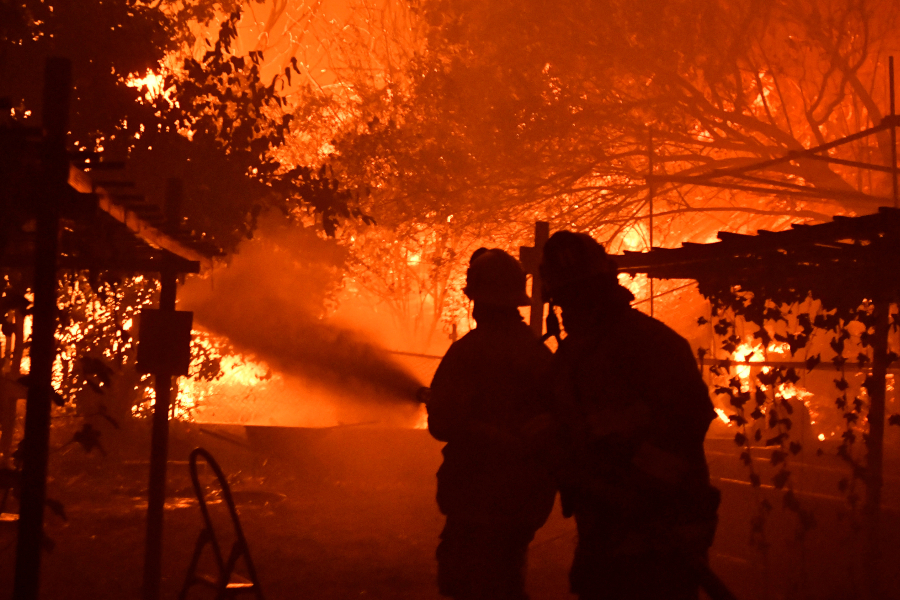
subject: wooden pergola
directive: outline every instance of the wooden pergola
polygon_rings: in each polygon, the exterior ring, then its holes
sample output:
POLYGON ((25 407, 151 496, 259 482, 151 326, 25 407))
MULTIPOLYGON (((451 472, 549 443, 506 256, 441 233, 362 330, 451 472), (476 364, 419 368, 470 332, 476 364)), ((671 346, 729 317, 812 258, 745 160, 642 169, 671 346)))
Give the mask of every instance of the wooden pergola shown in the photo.
POLYGON ((821 300, 825 306, 857 306, 864 300, 873 301, 875 322, 872 349, 870 403, 867 418, 869 430, 865 440, 867 452, 865 470, 866 501, 864 509, 868 522, 870 550, 874 558, 878 556, 878 532, 883 482, 886 383, 886 373, 891 359, 888 349, 891 305, 900 302, 900 208, 880 208, 877 213, 856 217, 834 217, 831 222, 812 225, 796 224, 784 232, 759 231, 753 236, 720 231, 718 242, 707 244, 684 243, 680 248, 653 248, 647 252, 628 252, 614 258, 621 273, 644 274, 653 279, 695 280, 701 293, 708 297, 729 289, 750 292, 762 298, 792 298, 801 300, 808 295, 821 300))
MULTIPOLYGON (((181 185, 176 179, 169 182, 166 206, 162 208, 129 191, 133 184, 121 181, 97 182, 93 177, 112 166, 90 153, 68 153, 66 140, 72 66, 65 59, 51 59, 46 66, 42 127, 0 126, 0 173, 4 174, 0 197, 5 208, 24 207, 15 215, 20 223, 4 223, 0 240, 0 267, 30 273, 34 295, 31 357, 23 443, 19 525, 14 596, 18 599, 31 600, 38 598, 49 443, 52 368, 56 353, 57 301, 58 272, 62 270, 116 273, 122 275, 145 274, 160 280, 159 323, 164 325, 175 318, 190 329, 190 314, 175 311, 177 276, 204 271, 221 252, 210 241, 183 229, 175 211, 180 202, 181 185)), ((173 378, 183 373, 169 365, 165 358, 150 361, 156 396, 153 416, 143 597, 154 600, 159 594, 170 400, 173 392, 173 378)))

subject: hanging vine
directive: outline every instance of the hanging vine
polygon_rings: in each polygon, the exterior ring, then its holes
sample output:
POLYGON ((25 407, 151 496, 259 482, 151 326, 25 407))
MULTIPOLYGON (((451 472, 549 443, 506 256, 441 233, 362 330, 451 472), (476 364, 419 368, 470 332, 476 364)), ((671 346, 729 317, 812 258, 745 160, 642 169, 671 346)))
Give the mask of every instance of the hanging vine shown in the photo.
MULTIPOLYGON (((710 326, 713 334, 710 348, 699 348, 699 359, 707 365, 713 395, 730 406, 727 418, 735 429, 734 442, 740 449, 739 459, 747 469, 750 484, 757 490, 768 484, 782 493, 783 507, 797 516, 796 538, 801 541, 816 524, 815 516, 797 497, 790 462, 804 450, 804 440, 797 427, 838 412, 841 424, 831 434, 840 440, 835 453, 849 468, 849 474, 838 481, 836 486, 856 516, 860 503, 860 485, 865 483, 866 469, 864 441, 868 430, 869 391, 872 386, 873 342, 875 323, 874 304, 869 300, 853 303, 845 295, 819 299, 791 290, 759 290, 754 293, 735 286, 705 286, 701 291, 711 303, 710 319, 701 317, 697 324, 710 326), (813 395, 801 384, 812 370, 829 368, 823 364, 823 355, 833 368, 833 408, 804 401, 813 395), (769 465, 777 471, 765 484, 753 455, 762 449, 766 449, 769 465), (866 376, 858 383, 860 371, 866 376)), ((751 523, 751 543, 764 552, 768 547, 764 526, 773 506, 760 495, 758 506, 751 523)), ((892 306, 892 331, 898 331, 896 307, 892 306)), ((895 414, 888 417, 889 424, 900 425, 900 415, 895 414)), ((898 357, 892 350, 887 357, 889 364, 898 357)), ((820 446, 815 452, 820 457, 826 452, 820 446)))

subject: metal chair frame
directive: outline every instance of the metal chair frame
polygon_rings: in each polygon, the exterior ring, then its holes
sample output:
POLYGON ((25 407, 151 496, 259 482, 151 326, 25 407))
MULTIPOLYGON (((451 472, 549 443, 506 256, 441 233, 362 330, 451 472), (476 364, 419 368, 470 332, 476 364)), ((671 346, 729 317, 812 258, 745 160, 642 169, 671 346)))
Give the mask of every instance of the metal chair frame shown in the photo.
POLYGON ((222 470, 216 461, 208 451, 198 447, 191 452, 189 459, 190 474, 204 522, 204 526, 199 535, 185 581, 179 596, 179 600, 185 600, 190 589, 196 585, 204 585, 216 589, 216 600, 231 598, 244 593, 254 593, 258 600, 264 600, 257 575, 237 513, 229 485, 222 470), (206 500, 206 494, 199 481, 198 468, 198 460, 201 456, 213 471, 222 491, 223 497, 228 509, 233 526, 236 539, 226 561, 213 526, 206 500), (197 574, 196 570, 206 545, 211 547, 218 571, 218 577, 211 577, 197 574), (245 560, 249 581, 235 573, 235 567, 242 556, 245 560))

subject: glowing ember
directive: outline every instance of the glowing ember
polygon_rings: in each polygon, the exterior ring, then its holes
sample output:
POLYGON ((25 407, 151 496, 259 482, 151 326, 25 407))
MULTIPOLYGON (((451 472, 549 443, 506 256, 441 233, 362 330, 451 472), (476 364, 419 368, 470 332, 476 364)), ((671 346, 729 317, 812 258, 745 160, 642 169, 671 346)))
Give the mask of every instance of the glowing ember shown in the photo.
POLYGON ((170 105, 175 105, 171 99, 172 89, 165 89, 164 87, 167 74, 163 68, 159 74, 149 69, 143 77, 138 77, 137 74, 131 74, 124 80, 127 86, 138 89, 146 89, 144 96, 146 102, 151 103, 161 96, 167 100, 170 105))
POLYGON ((718 408, 714 409, 720 420, 729 426, 733 425, 733 424, 725 410, 718 408))
MULTIPOLYGON (((751 341, 745 341, 736 348, 732 355, 732 359, 736 361, 747 362, 761 362, 765 359, 762 344, 752 345, 751 341)), ((751 371, 751 365, 737 365, 736 372, 739 378, 743 381, 749 378, 751 371)))

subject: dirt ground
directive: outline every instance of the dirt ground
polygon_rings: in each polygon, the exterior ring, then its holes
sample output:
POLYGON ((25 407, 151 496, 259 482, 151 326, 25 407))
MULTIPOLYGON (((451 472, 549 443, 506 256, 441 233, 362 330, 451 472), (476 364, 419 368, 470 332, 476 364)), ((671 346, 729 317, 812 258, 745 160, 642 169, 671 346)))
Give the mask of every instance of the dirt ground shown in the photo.
MULTIPOLYGON (((169 470, 169 499, 165 516, 163 599, 178 597, 202 522, 191 488, 185 461, 192 446, 204 445, 218 458, 236 493, 240 516, 266 598, 436 600, 434 551, 443 520, 434 503, 435 477, 441 446, 424 431, 357 428, 296 430, 195 427, 173 429, 169 470)), ((802 540, 797 537, 796 515, 783 509, 780 496, 770 490, 755 491, 742 482, 739 464, 725 440, 711 439, 707 449, 714 475, 723 495, 720 528, 710 559, 713 567, 742 600, 856 598, 865 575, 858 532, 854 533, 852 515, 841 517, 841 500, 816 490, 801 497, 814 513, 818 523, 802 540), (770 496, 765 553, 750 543, 751 523, 759 508, 760 494, 770 496)), ((47 513, 46 530, 56 548, 43 557, 42 599, 103 600, 138 598, 142 574, 147 465, 138 449, 150 447, 143 432, 131 433, 126 452, 110 452, 110 456, 86 455, 74 446, 53 454, 48 495, 65 503, 68 521, 47 513)), ((569 600, 566 576, 575 541, 574 523, 561 517, 558 507, 531 546, 528 585, 533 600, 569 600)), ((15 528, 0 529, 0 598, 10 598, 15 556, 15 528)), ((884 564, 897 563, 898 511, 889 507, 882 522, 889 551, 884 564)), ((826 470, 800 472, 813 488, 831 489, 814 479, 832 477, 826 470)), ((900 590, 895 569, 884 568, 885 590, 900 590)), ((893 503, 894 484, 889 480, 885 498, 893 503)), ((212 597, 198 589, 192 598, 212 597)))

